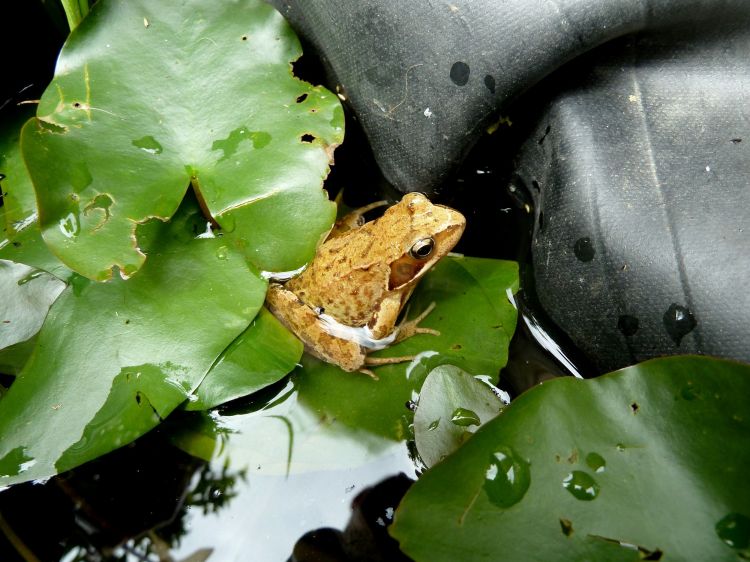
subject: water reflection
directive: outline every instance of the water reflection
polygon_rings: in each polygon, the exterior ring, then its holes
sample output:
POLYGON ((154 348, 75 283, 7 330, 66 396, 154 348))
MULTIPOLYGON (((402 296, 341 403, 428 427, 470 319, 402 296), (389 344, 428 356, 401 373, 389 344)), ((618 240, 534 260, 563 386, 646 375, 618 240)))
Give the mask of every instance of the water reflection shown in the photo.
MULTIPOLYGON (((22 551, 26 559, 78 561, 135 560, 198 562, 205 560, 237 561, 256 560, 287 560, 301 537, 306 537, 295 551, 296 560, 305 560, 304 553, 321 529, 345 529, 360 517, 350 506, 364 489, 400 472, 414 478, 414 467, 405 444, 341 426, 336 420, 299 403, 291 383, 281 383, 268 392, 212 415, 184 413, 172 417, 161 427, 132 444, 53 479, 43 485, 22 484, 0 493, 0 560, 17 560, 22 551)), ((368 525, 385 528, 400 497, 379 511, 378 517, 367 517, 368 525)))

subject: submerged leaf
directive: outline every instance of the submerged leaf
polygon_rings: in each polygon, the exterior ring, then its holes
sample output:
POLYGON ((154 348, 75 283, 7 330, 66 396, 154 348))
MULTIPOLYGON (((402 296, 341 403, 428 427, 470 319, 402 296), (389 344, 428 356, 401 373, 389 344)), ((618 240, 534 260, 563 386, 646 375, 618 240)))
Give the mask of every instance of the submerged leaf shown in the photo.
POLYGON ((139 233, 153 255, 140 273, 127 281, 116 279, 106 284, 93 283, 77 275, 52 307, 38 338, 36 350, 0 404, 0 473, 9 476, 0 480, 0 485, 50 476, 125 444, 156 425, 194 391, 218 355, 247 326, 262 305, 267 284, 249 269, 242 255, 233 249, 230 236, 213 239, 196 239, 194 234, 204 223, 197 205, 188 201, 167 225, 156 221, 142 227, 139 233), (25 471, 20 470, 10 452, 23 450, 25 471))
POLYGON ((317 241, 331 225, 336 210, 321 188, 333 150, 343 137, 343 113, 336 96, 320 87, 313 87, 291 76, 291 62, 302 54, 298 41, 282 17, 261 0, 241 0, 232 3, 191 0, 175 4, 135 0, 106 0, 96 3, 88 17, 71 34, 60 55, 54 79, 41 98, 36 119, 28 122, 22 133, 22 150, 36 189, 42 232, 46 242, 70 268, 93 280, 107 280, 116 266, 124 275, 133 275, 145 261, 145 248, 138 236, 137 225, 151 218, 167 219, 174 213, 191 183, 204 209, 226 231, 233 231, 245 253, 261 270, 278 271, 293 270, 312 258, 317 241))
POLYGON ((399 508, 391 532, 399 540, 402 550, 416 561, 491 560, 659 560, 736 560, 742 550, 727 543, 721 522, 730 516, 749 517, 750 493, 745 470, 750 462, 750 411, 746 403, 750 388, 750 366, 702 357, 675 357, 649 361, 593 380, 561 378, 546 382, 520 396, 499 416, 485 425, 460 449, 424 475, 407 494, 399 508))

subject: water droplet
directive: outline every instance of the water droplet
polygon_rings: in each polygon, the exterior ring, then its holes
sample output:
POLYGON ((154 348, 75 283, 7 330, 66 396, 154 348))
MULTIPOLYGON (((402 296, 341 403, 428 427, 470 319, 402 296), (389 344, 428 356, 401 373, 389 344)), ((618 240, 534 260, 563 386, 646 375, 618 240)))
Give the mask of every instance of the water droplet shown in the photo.
POLYGON ((226 260, 228 257, 229 251, 227 246, 221 245, 216 251, 216 257, 221 260, 226 260))
POLYGON ((486 87, 490 92, 491 94, 495 94, 496 88, 496 82, 493 76, 488 74, 489 75, 486 75, 484 79, 484 83, 486 87))
POLYGON ((594 499, 598 496, 600 489, 599 485, 588 473, 581 471, 572 471, 563 481, 563 487, 569 491, 575 498, 585 501, 590 501, 594 499))
POLYGON ((489 457, 489 464, 486 470, 484 486, 484 490, 492 503, 499 507, 506 508, 518 503, 524 496, 530 485, 530 465, 528 461, 522 458, 509 447, 499 446, 489 457))
POLYGON ((454 410, 452 415, 451 422, 457 426, 466 427, 474 425, 480 425, 481 421, 478 415, 474 411, 459 407, 454 410))
POLYGON ((691 311, 687 308, 676 303, 672 303, 663 316, 663 321, 666 331, 678 347, 683 337, 693 330, 697 324, 697 322, 691 311))
POLYGON ((33 271, 18 281, 16 285, 20 286, 24 285, 37 278, 38 278, 44 274, 44 272, 37 270, 38 271, 33 271))
POLYGON ((440 418, 437 419, 430 423, 427 429, 429 430, 427 431, 433 431, 439 427, 440 419, 440 418))
POLYGON ((636 333, 639 327, 639 322, 638 318, 630 315, 621 315, 619 317, 617 327, 620 332, 627 337, 632 336, 636 333))
POLYGON ((453 64, 450 71, 450 78, 454 84, 459 86, 463 86, 467 84, 469 79, 470 73, 470 69, 469 65, 462 61, 458 61, 453 64))
POLYGON ((151 154, 161 154, 163 150, 162 145, 152 136, 146 136, 132 141, 133 145, 151 154))
POLYGON ((80 226, 78 216, 72 213, 70 213, 65 217, 59 220, 59 228, 60 230, 66 238, 71 238, 75 237, 79 234, 80 230, 80 226))
POLYGON ((599 473, 604 472, 606 466, 606 462, 604 458, 597 453, 593 452, 587 455, 586 459, 586 463, 594 472, 599 473))
POLYGON ((574 245, 574 253, 579 260, 583 262, 588 262, 593 260, 595 255, 595 250, 590 238, 588 237, 582 237, 577 240, 574 245))
POLYGON ((750 518, 744 515, 737 513, 730 513, 718 522, 715 527, 715 531, 721 540, 731 547, 738 550, 744 550, 750 548, 750 518))

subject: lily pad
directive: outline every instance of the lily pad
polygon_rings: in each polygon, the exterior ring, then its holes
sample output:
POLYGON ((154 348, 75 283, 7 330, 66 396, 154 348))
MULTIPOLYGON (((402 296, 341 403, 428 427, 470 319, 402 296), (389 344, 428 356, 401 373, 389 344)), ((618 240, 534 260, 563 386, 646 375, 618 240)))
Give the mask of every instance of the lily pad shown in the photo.
POLYGON ((425 334, 416 335, 374 355, 379 356, 416 356, 413 361, 373 368, 379 380, 374 380, 360 373, 349 373, 308 356, 303 357, 303 368, 296 371, 293 376, 300 395, 300 400, 316 411, 331 416, 353 428, 362 429, 395 440, 406 439, 409 435, 410 412, 405 405, 410 401, 417 401, 419 390, 428 372, 441 364, 453 364, 474 375, 487 375, 494 378, 507 361, 508 346, 515 328, 517 312, 506 296, 508 292, 516 292, 518 285, 518 268, 515 262, 469 257, 446 257, 425 276, 410 299, 409 317, 414 317, 434 301, 437 306, 420 325, 440 331, 440 336, 425 334))
POLYGON ((251 394, 279 380, 294 369, 302 354, 303 344, 287 330, 281 324, 270 312, 263 307, 251 324, 221 355, 196 391, 196 399, 187 403, 186 409, 191 410, 208 409, 228 401, 251 394))
POLYGON ((155 426, 196 389, 216 358, 247 326, 263 304, 267 284, 249 269, 243 255, 235 250, 230 238, 198 239, 194 234, 205 224, 197 203, 188 201, 169 223, 151 222, 138 229, 142 244, 152 252, 150 261, 137 276, 127 281, 116 279, 106 284, 97 284, 77 275, 54 304, 40 332, 33 355, 0 403, 0 485, 47 477, 124 445, 155 426))
POLYGON ((3 297, 0 301, 0 350, 29 339, 39 331, 50 307, 65 287, 65 283, 45 272, 28 266, 0 259, 0 293, 3 297))
POLYGON ((746 402, 750 389, 750 366, 704 357, 675 357, 654 360, 592 380, 561 378, 540 385, 520 396, 499 416, 478 430, 462 448, 429 471, 411 488, 400 505, 391 531, 405 553, 417 561, 490 560, 735 560, 748 554, 736 531, 750 516, 750 490, 745 469, 750 462, 750 410, 746 402))
POLYGON ((17 232, 36 220, 36 205, 35 196, 32 184, 21 155, 20 142, 21 129, 25 121, 34 113, 27 109, 18 113, 16 117, 5 124, 0 135, 0 189, 2 193, 3 207, 5 218, 5 233, 8 238, 12 238, 17 232))
POLYGON ((191 185, 205 210, 224 231, 232 231, 248 257, 262 270, 283 271, 296 269, 312 257, 318 240, 330 228, 336 209, 321 188, 333 151, 343 138, 343 112, 335 95, 294 78, 290 63, 302 55, 298 40, 281 16, 261 0, 240 0, 232 3, 191 0, 175 4, 136 0, 104 0, 97 3, 83 22, 72 32, 60 54, 54 79, 41 98, 36 119, 30 120, 22 132, 22 149, 37 195, 41 230, 47 244, 71 269, 93 280, 108 280, 116 266, 123 276, 130 276, 142 266, 146 255, 137 231, 138 225, 152 218, 169 219, 191 185))
POLYGON ((482 425, 492 419, 500 413, 504 405, 502 400, 488 384, 452 365, 443 365, 432 370, 423 383, 414 417, 414 434, 416 447, 421 459, 429 468, 457 449, 482 425))
MULTIPOLYGON (((0 209, 0 224, 3 234, 0 238, 0 258, 33 267, 50 273, 63 280, 68 280, 73 273, 52 254, 44 243, 39 229, 34 190, 22 158, 19 144, 21 121, 17 119, 9 122, 0 133, 0 187, 2 191, 4 204, 0 209)), ((25 113, 20 117, 26 117, 25 113)))

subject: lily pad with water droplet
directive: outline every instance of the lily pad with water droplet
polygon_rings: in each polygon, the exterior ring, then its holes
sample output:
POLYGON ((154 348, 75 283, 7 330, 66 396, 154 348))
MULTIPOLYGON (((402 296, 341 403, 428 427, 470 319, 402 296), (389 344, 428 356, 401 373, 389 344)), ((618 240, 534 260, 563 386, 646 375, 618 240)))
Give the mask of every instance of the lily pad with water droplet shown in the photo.
POLYGON ((414 436, 418 453, 427 467, 432 466, 461 446, 478 427, 498 415, 504 404, 491 390, 489 386, 457 367, 450 365, 442 365, 432 370, 421 387, 418 405, 414 417, 414 436), (431 424, 437 419, 446 420, 433 429, 431 424))
POLYGON ((735 560, 749 542, 741 536, 750 526, 747 511, 750 499, 746 468, 750 463, 750 427, 747 400, 750 390, 750 366, 706 357, 673 357, 654 360, 591 380, 561 378, 546 382, 520 396, 499 416, 481 427, 460 449, 429 470, 412 487, 398 508, 391 532, 405 553, 416 561, 495 560, 539 560, 545 561, 674 559, 679 560, 735 560), (522 471, 507 459, 509 451, 527 467, 528 488, 520 498, 507 484, 518 481, 522 471), (504 453, 496 468, 488 472, 488 461, 499 450, 504 453), (688 383, 702 392, 687 400, 682 391, 688 383), (630 406, 635 400, 641 407, 636 417, 630 406), (488 474, 498 486, 487 490, 488 474))
POLYGON ((289 271, 309 261, 322 234, 330 228, 336 210, 321 187, 335 148, 343 138, 343 111, 335 95, 294 78, 290 64, 302 54, 298 40, 281 16, 261 0, 243 0, 228 3, 191 0, 174 4, 137 0, 110 0, 96 3, 88 17, 70 35, 60 55, 54 78, 39 102, 37 114, 22 130, 22 150, 39 200, 41 228, 46 244, 72 269, 93 280, 109 280, 115 267, 130 276, 142 267, 147 253, 138 236, 138 225, 152 218, 167 219, 174 214, 190 185, 197 192, 203 208, 223 229, 233 231, 246 255, 262 271, 289 271))

